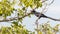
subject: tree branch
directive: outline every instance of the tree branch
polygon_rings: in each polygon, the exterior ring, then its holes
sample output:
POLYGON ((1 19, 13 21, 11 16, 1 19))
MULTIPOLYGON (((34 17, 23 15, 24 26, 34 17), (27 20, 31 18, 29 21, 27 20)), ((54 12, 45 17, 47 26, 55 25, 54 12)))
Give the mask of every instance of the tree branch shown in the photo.
POLYGON ((32 13, 28 13, 28 14, 21 17, 17 17, 6 19, 0 20, 0 22, 6 22, 15 20, 23 18, 31 14, 32 13))

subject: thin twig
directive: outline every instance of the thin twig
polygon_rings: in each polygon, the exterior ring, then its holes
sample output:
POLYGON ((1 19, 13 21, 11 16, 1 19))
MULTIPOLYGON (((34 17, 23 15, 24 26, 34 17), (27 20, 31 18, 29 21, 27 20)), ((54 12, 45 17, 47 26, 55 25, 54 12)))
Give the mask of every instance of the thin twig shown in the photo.
MULTIPOLYGON (((38 21, 40 18, 39 16, 35 23, 37 28, 37 34, 38 34, 39 30, 38 29, 38 25, 39 27, 38 21)), ((40 17, 42 13, 43 13, 47 6, 47 3, 46 5, 40 14, 40 17)), ((53 2, 53 1, 49 4, 51 5, 53 2)), ((45 2, 44 0, 43 2, 45 2)))
POLYGON ((50 5, 55 1, 53 0, 51 1, 52 2, 47 5, 50 5))

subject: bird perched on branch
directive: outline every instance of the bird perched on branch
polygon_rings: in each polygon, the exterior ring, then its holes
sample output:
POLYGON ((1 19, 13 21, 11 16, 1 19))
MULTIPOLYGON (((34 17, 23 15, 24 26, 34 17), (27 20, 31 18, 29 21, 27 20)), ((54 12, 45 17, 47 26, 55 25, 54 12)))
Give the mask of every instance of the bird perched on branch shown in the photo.
POLYGON ((60 21, 60 19, 55 19, 51 17, 49 17, 39 12, 37 12, 34 10, 32 10, 31 13, 38 17, 39 17, 39 19, 43 17, 44 18, 48 18, 56 21, 60 21))

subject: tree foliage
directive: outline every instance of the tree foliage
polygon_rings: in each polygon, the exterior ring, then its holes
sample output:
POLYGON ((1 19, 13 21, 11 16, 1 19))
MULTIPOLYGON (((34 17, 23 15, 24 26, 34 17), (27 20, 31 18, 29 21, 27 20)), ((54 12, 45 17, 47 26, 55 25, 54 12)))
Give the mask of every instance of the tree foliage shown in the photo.
MULTIPOLYGON (((32 15, 32 13, 27 13, 28 6, 29 7, 33 9, 37 9, 42 7, 43 5, 44 7, 43 3, 44 3, 48 0, 41 1, 43 0, 1 0, 0 3, 0 16, 4 17, 2 18, 4 19, 0 20, 0 22, 6 22, 10 21, 12 23, 11 27, 1 27, 0 32, 0 34, 35 34, 35 32, 36 30, 38 34, 45 34, 43 33, 48 34, 55 34, 59 31, 58 26, 59 25, 58 23, 55 27, 51 27, 49 23, 48 25, 46 22, 46 24, 42 24, 38 25, 39 27, 37 30, 36 28, 34 32, 27 30, 29 29, 23 28, 26 27, 22 25, 22 23, 24 17, 32 15), (17 14, 17 17, 12 18, 8 18, 6 17, 11 16, 11 13, 12 15, 15 10, 17 14), (17 3, 17 7, 18 6, 20 7, 16 9, 14 6, 16 5, 17 3), (20 22, 21 24, 19 24, 20 22)), ((44 11, 46 8, 43 9, 43 10, 44 11)))
MULTIPOLYGON (((20 24, 19 25, 13 24, 12 24, 11 27, 2 27, 0 30, 0 34, 36 34, 35 31, 37 31, 37 30, 36 28, 34 32, 32 32, 28 30, 29 29, 23 28, 25 27, 20 24)), ((52 26, 48 23, 43 23, 45 24, 41 24, 39 25, 38 34, 45 34, 43 33, 48 34, 57 34, 57 32, 60 32, 59 30, 60 24, 55 25, 57 26, 51 27, 52 26)))
POLYGON ((4 15, 2 16, 5 17, 12 15, 10 14, 13 13, 14 8, 12 3, 9 3, 11 2, 7 0, 3 0, 1 1, 0 2, 0 16, 4 15))

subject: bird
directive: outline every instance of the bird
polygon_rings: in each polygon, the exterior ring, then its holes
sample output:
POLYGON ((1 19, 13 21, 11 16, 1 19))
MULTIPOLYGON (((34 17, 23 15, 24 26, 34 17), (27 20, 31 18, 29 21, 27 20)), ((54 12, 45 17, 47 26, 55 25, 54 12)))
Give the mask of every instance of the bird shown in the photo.
POLYGON ((37 17, 39 17, 39 19, 42 18, 48 18, 55 21, 60 21, 60 19, 56 19, 51 17, 49 17, 39 12, 36 12, 34 9, 30 12, 33 14, 37 17))

